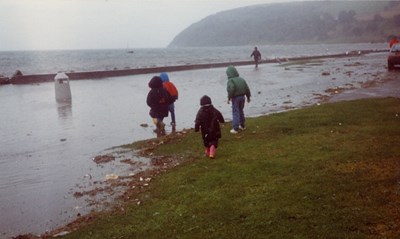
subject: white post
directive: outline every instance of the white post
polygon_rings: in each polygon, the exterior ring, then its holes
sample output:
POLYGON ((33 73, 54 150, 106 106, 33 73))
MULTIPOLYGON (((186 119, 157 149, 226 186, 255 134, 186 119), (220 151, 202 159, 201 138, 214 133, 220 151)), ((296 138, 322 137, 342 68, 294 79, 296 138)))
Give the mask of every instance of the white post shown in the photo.
POLYGON ((71 101, 71 92, 69 82, 69 77, 64 73, 57 73, 57 74, 54 79, 55 81, 55 95, 56 101, 71 101))

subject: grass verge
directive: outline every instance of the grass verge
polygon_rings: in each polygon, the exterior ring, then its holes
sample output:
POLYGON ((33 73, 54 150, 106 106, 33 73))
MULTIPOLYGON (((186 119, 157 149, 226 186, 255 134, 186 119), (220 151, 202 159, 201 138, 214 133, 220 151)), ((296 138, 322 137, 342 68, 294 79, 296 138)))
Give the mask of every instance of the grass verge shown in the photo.
POLYGON ((130 202, 121 213, 99 214, 94 221, 63 237, 68 238, 265 238, 400 238, 400 99, 394 98, 380 99, 369 99, 329 104, 260 117, 248 119, 246 130, 236 135, 229 135, 229 125, 225 125, 215 161, 204 157, 200 134, 190 131, 185 137, 174 139, 154 149, 154 154, 182 159, 180 165, 156 177, 146 189, 138 195, 140 205, 135 201, 130 202))

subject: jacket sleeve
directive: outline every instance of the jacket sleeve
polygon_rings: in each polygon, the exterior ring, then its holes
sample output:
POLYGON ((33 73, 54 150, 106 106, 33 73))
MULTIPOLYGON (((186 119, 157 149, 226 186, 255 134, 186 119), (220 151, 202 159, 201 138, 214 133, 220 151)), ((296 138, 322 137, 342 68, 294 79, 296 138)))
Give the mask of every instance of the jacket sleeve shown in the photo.
POLYGON ((147 98, 146 102, 149 107, 153 107, 154 105, 154 101, 152 92, 150 91, 147 96, 147 98))
POLYGON ((201 122, 201 114, 200 110, 199 110, 196 116, 195 123, 195 132, 198 132, 200 128, 201 122))
POLYGON ((246 86, 245 84, 246 88, 246 93, 245 94, 248 99, 250 99, 251 95, 250 89, 249 88, 246 82, 245 81, 246 86))

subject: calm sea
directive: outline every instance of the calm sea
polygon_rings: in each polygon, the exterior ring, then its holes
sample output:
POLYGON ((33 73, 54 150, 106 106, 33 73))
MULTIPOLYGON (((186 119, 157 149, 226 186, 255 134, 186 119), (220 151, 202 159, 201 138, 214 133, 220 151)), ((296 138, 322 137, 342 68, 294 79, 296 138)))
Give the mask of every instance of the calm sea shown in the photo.
MULTIPOLYGON (((133 49, 134 53, 128 53, 126 49, 108 50, 78 50, 56 51, 6 51, 0 52, 0 75, 11 77, 17 69, 25 75, 46 73, 91 71, 100 70, 129 69, 147 67, 207 63, 237 61, 249 60, 253 46, 241 47, 195 48, 176 48, 142 49, 133 49)), ((311 45, 273 45, 259 46, 263 59, 268 58, 276 58, 333 54, 343 53, 347 51, 362 50, 387 49, 387 43, 376 44, 364 43, 366 44, 333 44, 311 45)))

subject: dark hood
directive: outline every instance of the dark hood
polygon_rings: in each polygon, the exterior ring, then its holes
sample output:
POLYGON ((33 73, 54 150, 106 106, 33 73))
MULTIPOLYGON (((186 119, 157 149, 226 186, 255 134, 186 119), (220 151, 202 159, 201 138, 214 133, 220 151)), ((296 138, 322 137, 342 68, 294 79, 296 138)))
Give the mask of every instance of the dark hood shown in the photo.
POLYGON ((210 105, 212 104, 211 99, 211 98, 206 95, 204 95, 200 100, 200 104, 201 106, 210 105))
POLYGON ((149 81, 148 86, 151 88, 162 88, 163 86, 162 80, 159 76, 155 76, 149 81))

